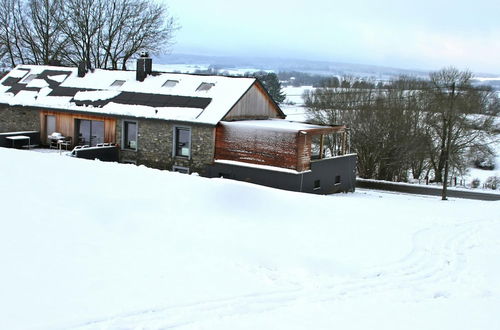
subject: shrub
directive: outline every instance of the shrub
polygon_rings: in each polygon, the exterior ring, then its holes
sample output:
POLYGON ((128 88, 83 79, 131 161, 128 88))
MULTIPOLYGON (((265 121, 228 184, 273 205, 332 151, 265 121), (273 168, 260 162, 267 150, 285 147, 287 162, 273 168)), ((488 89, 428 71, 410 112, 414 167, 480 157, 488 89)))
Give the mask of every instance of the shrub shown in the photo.
POLYGON ((485 182, 485 186, 490 189, 495 190, 500 186, 500 177, 498 176, 491 176, 490 178, 489 176, 485 182))
POLYGON ((471 185, 472 188, 478 188, 480 185, 480 180, 477 178, 476 178, 472 180, 471 185))
POLYGON ((473 146, 469 151, 469 156, 472 163, 474 167, 485 170, 495 170, 495 155, 492 149, 488 146, 473 146))

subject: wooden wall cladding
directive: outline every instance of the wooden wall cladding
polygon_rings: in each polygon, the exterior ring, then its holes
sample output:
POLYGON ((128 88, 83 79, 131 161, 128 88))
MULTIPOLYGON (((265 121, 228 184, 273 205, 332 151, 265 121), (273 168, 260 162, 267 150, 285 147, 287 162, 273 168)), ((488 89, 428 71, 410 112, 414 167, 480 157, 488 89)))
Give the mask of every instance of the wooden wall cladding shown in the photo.
POLYGON ((309 165, 309 159, 307 149, 307 139, 304 138, 305 135, 294 131, 276 130, 261 128, 257 129, 252 127, 231 127, 220 122, 216 129, 216 135, 215 158, 220 159, 237 161, 278 167, 302 171, 309 165), (299 140, 304 139, 303 143, 299 140))
POLYGON ((63 136, 71 136, 75 142, 75 136, 76 132, 75 121, 77 119, 89 120, 104 121, 104 138, 106 143, 116 143, 116 119, 107 117, 96 116, 92 115, 80 114, 63 113, 54 111, 40 111, 40 120, 42 128, 42 138, 47 135, 46 128, 46 123, 45 116, 52 115, 56 117, 56 131, 60 132, 63 136))
POLYGON ((266 94, 266 93, 258 84, 254 84, 233 107, 223 119, 227 121, 245 119, 257 119, 278 118, 282 118, 276 105, 272 101, 266 94))

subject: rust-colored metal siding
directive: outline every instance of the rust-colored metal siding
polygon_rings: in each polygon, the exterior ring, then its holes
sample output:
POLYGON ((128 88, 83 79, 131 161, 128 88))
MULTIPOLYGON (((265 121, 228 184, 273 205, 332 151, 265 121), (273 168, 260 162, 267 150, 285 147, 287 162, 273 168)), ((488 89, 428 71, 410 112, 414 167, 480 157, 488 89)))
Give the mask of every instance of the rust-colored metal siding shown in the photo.
POLYGON ((297 171, 302 171, 310 169, 311 149, 311 135, 307 134, 304 132, 299 132, 297 135, 297 163, 296 167, 297 171))
POLYGON ((245 128, 240 127, 236 128, 220 123, 216 128, 216 136, 215 159, 220 159, 237 161, 278 167, 302 171, 309 168, 310 159, 307 155, 311 153, 307 146, 308 141, 304 140, 304 134, 294 131, 263 129, 256 129, 251 127, 245 128))
POLYGON ((251 87, 232 108, 224 118, 223 120, 230 121, 244 119, 259 119, 282 118, 280 111, 264 90, 258 84, 254 83, 251 87))

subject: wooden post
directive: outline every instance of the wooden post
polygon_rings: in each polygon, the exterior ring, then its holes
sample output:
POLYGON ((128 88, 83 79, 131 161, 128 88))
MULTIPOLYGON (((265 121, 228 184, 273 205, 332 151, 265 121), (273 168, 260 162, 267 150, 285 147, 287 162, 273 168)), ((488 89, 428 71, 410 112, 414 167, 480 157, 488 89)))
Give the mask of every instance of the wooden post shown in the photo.
POLYGON ((323 159, 324 143, 324 136, 325 135, 321 134, 320 139, 320 144, 319 159, 323 159))

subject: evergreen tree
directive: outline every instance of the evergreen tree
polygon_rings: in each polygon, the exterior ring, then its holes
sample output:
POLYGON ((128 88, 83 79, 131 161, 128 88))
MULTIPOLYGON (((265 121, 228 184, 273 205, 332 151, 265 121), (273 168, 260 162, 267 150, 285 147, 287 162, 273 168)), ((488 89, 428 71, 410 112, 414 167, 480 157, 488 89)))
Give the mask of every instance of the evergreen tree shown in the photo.
POLYGON ((267 72, 259 71, 261 72, 256 72, 252 75, 256 78, 261 82, 275 102, 279 104, 285 100, 286 96, 282 91, 282 87, 280 82, 276 74, 272 72, 267 72))

